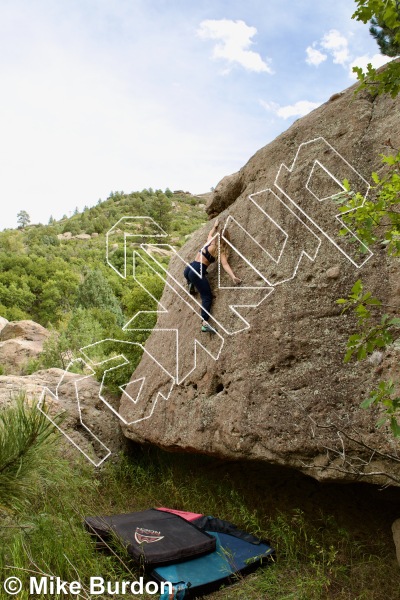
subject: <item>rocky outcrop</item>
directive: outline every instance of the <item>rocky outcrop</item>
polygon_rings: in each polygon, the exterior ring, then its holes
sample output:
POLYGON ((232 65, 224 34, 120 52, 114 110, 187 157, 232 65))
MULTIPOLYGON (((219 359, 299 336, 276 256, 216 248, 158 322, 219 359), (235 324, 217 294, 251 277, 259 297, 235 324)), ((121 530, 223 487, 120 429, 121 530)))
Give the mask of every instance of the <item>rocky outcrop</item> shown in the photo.
POLYGON ((342 180, 348 179, 353 189, 367 194, 371 171, 383 172, 379 153, 393 153, 400 145, 400 100, 384 96, 373 98, 366 92, 354 96, 354 86, 296 122, 278 138, 257 152, 239 172, 223 180, 216 189, 206 211, 228 222, 231 238, 230 265, 244 283, 233 290, 223 272, 218 290, 218 267, 209 268, 209 278, 215 297, 211 315, 219 333, 215 337, 200 332, 199 308, 184 289, 183 261, 191 262, 212 226, 206 225, 194 235, 170 262, 168 284, 161 300, 157 326, 146 343, 146 351, 130 382, 145 382, 138 403, 124 393, 119 412, 130 425, 123 427, 126 436, 141 443, 151 443, 170 450, 196 452, 232 459, 250 459, 294 467, 321 480, 358 480, 400 484, 399 463, 387 457, 397 453, 396 444, 384 428, 375 428, 379 410, 361 410, 360 402, 377 382, 394 367, 396 347, 384 352, 378 365, 368 360, 343 364, 346 341, 355 328, 353 315, 343 315, 335 300, 348 295, 354 282, 361 276, 366 288, 388 305, 388 313, 399 314, 400 261, 388 258, 383 246, 370 250, 341 238, 336 199, 343 193, 342 180))
MULTIPOLYGON (((97 465, 107 454, 109 450, 115 453, 123 447, 123 438, 119 424, 119 420, 106 406, 99 396, 100 384, 90 375, 67 372, 56 368, 40 371, 28 376, 0 376, 0 409, 15 402, 17 397, 22 395, 29 405, 35 405, 39 403, 48 413, 51 418, 63 413, 64 417, 60 427, 65 435, 61 438, 65 449, 66 455, 73 459, 79 455, 77 447, 84 453, 97 465), (78 406, 77 395, 80 402, 80 412, 78 406)), ((116 405, 116 400, 107 394, 104 399, 111 405, 116 405)))
POLYGON ((149 254, 153 254, 165 257, 171 256, 174 252, 172 250, 168 250, 164 248, 157 247, 156 245, 148 244, 144 244, 143 246, 149 254))
POLYGON ((3 319, 0 323, 0 363, 7 371, 7 375, 0 376, 0 408, 13 404, 21 395, 29 405, 40 404, 52 419, 61 413, 64 417, 60 427, 65 436, 61 438, 65 451, 65 455, 73 459, 78 456, 78 449, 83 453, 95 464, 99 464, 111 452, 116 452, 123 447, 124 441, 118 418, 110 409, 117 410, 118 400, 102 390, 103 401, 100 395, 100 385, 94 377, 91 370, 80 374, 55 368, 40 371, 28 376, 20 375, 30 358, 36 358, 42 351, 44 342, 51 333, 39 324, 28 320, 12 322, 3 319))
POLYGON ((28 341, 38 342, 42 342, 47 338, 49 334, 48 330, 41 325, 31 320, 18 321, 8 322, 1 332, 0 337, 1 342, 11 339, 22 338, 28 341))
POLYGON ((89 234, 85 233, 81 233, 76 235, 74 235, 70 232, 64 232, 66 233, 58 234, 57 237, 60 241, 72 240, 71 239, 87 240, 91 239, 93 237, 97 237, 99 233, 89 234))
POLYGON ((0 317, 0 333, 9 322, 8 320, 3 317, 0 317))
POLYGON ((211 218, 219 214, 235 202, 238 197, 242 194, 244 187, 244 181, 242 177, 242 172, 238 172, 224 177, 218 184, 212 194, 208 199, 206 207, 206 211, 211 218))
POLYGON ((48 330, 39 324, 29 320, 21 320, 23 321, 7 322, 0 332, 0 363, 5 369, 8 374, 20 374, 26 366, 30 359, 36 359, 43 350, 43 344, 50 334, 48 330))

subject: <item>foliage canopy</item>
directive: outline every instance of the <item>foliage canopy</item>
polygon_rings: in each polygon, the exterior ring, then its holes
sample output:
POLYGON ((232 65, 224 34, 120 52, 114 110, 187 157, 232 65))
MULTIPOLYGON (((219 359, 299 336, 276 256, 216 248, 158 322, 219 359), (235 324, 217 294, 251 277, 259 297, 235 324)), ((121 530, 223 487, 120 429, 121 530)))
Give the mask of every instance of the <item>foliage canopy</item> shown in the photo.
MULTIPOLYGON (((372 25, 371 29, 372 35, 376 38, 382 53, 391 57, 397 56, 400 51, 400 0, 356 0, 357 9, 351 17, 366 24, 371 21, 372 25)), ((366 74, 360 67, 354 67, 353 70, 355 72, 360 83, 358 90, 368 88, 373 94, 389 93, 393 98, 400 92, 400 61, 392 61, 386 65, 385 69, 379 72, 368 63, 366 74)))

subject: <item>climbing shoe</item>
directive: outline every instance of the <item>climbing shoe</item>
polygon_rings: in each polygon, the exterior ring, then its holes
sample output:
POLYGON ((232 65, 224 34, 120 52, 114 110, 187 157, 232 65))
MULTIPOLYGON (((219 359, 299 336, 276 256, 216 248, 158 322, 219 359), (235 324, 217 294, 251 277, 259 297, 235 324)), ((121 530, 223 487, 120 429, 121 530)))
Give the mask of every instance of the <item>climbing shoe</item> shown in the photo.
POLYGON ((202 325, 201 330, 203 332, 208 332, 214 334, 218 333, 217 332, 212 326, 207 323, 202 325))

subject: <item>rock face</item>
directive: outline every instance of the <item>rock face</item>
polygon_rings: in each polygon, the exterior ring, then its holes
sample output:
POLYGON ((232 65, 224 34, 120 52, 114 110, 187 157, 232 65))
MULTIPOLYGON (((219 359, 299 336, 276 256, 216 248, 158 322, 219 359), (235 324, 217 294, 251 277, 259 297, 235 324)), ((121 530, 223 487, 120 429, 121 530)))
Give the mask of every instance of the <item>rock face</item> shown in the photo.
MULTIPOLYGON (((66 455, 72 460, 79 456, 78 449, 97 466, 110 452, 116 452, 122 448, 124 440, 117 416, 113 414, 100 397, 100 384, 96 381, 91 372, 79 374, 55 368, 40 371, 28 376, 21 376, 20 372, 30 358, 35 358, 42 351, 43 343, 50 333, 43 327, 32 321, 7 322, 4 318, 5 323, 0 332, 0 364, 5 365, 9 375, 0 376, 0 409, 15 402, 16 398, 23 395, 27 403, 36 404, 42 399, 43 408, 47 410, 50 417, 63 413, 65 418, 60 426, 65 435, 62 439, 66 455), (79 396, 80 410, 77 400, 79 396)), ((116 410, 118 401, 101 391, 105 401, 116 410)))
MULTIPOLYGON (((21 394, 25 397, 27 403, 31 405, 39 402, 46 387, 47 391, 43 397, 44 402, 43 406, 52 418, 57 414, 64 413, 65 417, 61 425, 61 429, 66 435, 63 439, 65 450, 68 456, 73 459, 79 455, 75 445, 91 459, 96 465, 106 456, 108 449, 115 453, 123 447, 123 437, 119 424, 119 419, 109 411, 99 397, 100 385, 93 377, 64 371, 60 369, 54 368, 40 371, 28 376, 0 376, 0 409, 15 402, 16 398, 21 394), (79 395, 82 423, 80 417, 77 400, 77 391, 79 395), (92 435, 84 428, 85 424, 94 435, 92 435), (101 445, 96 438, 100 439, 101 445)), ((107 401, 112 405, 113 399, 107 396, 107 401)))
POLYGON ((379 245, 370 250, 339 236, 338 206, 335 200, 343 193, 342 180, 348 179, 353 189, 367 194, 371 171, 383 172, 379 153, 393 153, 400 145, 400 98, 372 97, 365 93, 354 96, 354 86, 296 122, 278 138, 257 152, 239 172, 221 181, 208 204, 207 213, 228 223, 232 245, 228 262, 244 283, 234 288, 222 270, 218 286, 218 266, 209 267, 209 280, 215 296, 211 314, 219 335, 200 333, 199 307, 186 292, 183 275, 183 261, 190 262, 207 239, 211 224, 195 233, 171 262, 157 326, 146 343, 146 352, 130 382, 145 382, 136 405, 126 393, 121 400, 120 413, 130 425, 124 427, 125 436, 140 442, 148 442, 170 450, 197 452, 232 459, 258 460, 294 467, 321 480, 357 480, 400 484, 400 465, 384 455, 396 453, 395 443, 385 429, 376 430, 377 411, 360 409, 359 404, 379 379, 398 369, 400 349, 393 347, 384 352, 378 365, 368 360, 343 364, 346 341, 356 327, 353 315, 343 315, 335 300, 348 295, 355 281, 362 276, 365 287, 389 306, 387 313, 399 314, 400 260, 390 259, 379 245))
POLYGON ((30 359, 37 358, 43 349, 43 344, 49 335, 49 331, 39 324, 29 320, 22 320, 24 321, 8 322, 0 330, 0 364, 5 367, 8 374, 20 374, 30 359))
POLYGON ((206 209, 211 218, 218 215, 232 204, 233 204, 243 191, 245 184, 241 172, 238 172, 225 177, 219 182, 209 200, 207 204, 206 209))

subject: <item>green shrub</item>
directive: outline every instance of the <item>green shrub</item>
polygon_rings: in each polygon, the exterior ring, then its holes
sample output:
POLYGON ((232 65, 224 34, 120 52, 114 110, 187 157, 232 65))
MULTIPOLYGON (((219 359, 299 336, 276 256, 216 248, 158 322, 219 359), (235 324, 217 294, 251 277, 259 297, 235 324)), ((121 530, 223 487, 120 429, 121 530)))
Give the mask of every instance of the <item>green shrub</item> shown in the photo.
POLYGON ((0 410, 0 511, 9 510, 15 511, 30 501, 30 496, 35 495, 38 480, 47 476, 52 461, 48 449, 55 442, 54 426, 38 408, 34 407, 30 408, 25 404, 24 396, 20 395, 13 404, 0 410))

